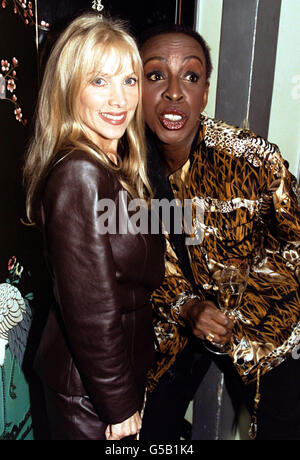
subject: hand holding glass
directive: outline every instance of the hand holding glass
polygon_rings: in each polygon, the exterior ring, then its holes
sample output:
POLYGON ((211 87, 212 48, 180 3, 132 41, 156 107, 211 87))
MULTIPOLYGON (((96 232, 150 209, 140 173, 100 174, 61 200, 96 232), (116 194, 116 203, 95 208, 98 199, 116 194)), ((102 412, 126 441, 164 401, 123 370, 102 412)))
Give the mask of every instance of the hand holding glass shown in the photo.
MULTIPOLYGON (((249 265, 246 261, 239 259, 229 259, 224 264, 218 283, 218 305, 221 311, 231 319, 235 320, 235 313, 238 309, 241 303, 242 297, 247 285, 250 269, 249 265)), ((223 345, 215 343, 213 339, 213 334, 209 334, 206 338, 210 343, 206 348, 216 354, 226 354, 230 348, 230 344, 223 345)))

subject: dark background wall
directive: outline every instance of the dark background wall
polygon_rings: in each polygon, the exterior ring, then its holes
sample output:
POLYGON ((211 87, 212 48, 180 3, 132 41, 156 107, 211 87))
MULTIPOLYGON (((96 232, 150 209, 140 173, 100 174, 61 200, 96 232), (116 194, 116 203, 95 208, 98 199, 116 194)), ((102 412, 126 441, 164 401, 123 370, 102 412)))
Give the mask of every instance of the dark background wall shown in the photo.
MULTIPOLYGON (((193 26, 197 0, 158 0, 133 2, 121 0, 102 0, 103 9, 101 14, 126 20, 130 31, 133 35, 138 36, 145 29, 152 26, 163 23, 179 23, 193 26)), ((90 0, 38 0, 38 16, 40 21, 44 20, 51 25, 49 31, 39 30, 39 41, 40 43, 39 52, 40 65, 42 69, 53 42, 61 29, 73 18, 83 12, 90 9, 93 2, 90 0)))
POLYGON ((269 121, 272 99, 279 24, 281 5, 281 0, 231 0, 223 0, 223 8, 219 64, 216 112, 216 117, 239 126, 245 121, 253 131, 265 137, 268 136, 269 121))
MULTIPOLYGON (((134 33, 138 33, 147 27, 160 23, 171 23, 178 22, 193 25, 196 0, 158 0, 146 1, 140 0, 131 2, 122 0, 102 0, 103 9, 102 14, 121 18, 129 21, 131 29, 134 33)), ((90 8, 92 4, 92 0, 51 0, 38 0, 39 17, 44 19, 52 25, 64 22, 67 18, 77 14, 82 11, 90 8)))
MULTIPOLYGON (((25 25, 19 14, 14 14, 11 6, 7 5, 6 9, 0 8, 0 24, 1 36, 5 37, 5 40, 0 40, 0 59, 9 62, 11 71, 13 66, 12 61, 14 57, 19 60, 16 68, 15 89, 12 93, 6 87, 6 99, 0 99, 0 115, 1 119, 0 128, 0 154, 0 191, 1 195, 0 206, 1 223, 0 228, 0 277, 4 277, 7 270, 7 260, 23 246, 22 237, 22 227, 20 222, 22 205, 20 185, 21 171, 24 148, 28 141, 32 124, 31 122, 37 89, 37 56, 35 42, 35 27, 25 25), (27 121, 26 125, 16 119, 14 111, 19 106, 23 115, 22 119, 27 121), (11 101, 14 94, 17 98, 17 106, 11 101)), ((2 68, 1 72, 3 76, 8 73, 2 68)))

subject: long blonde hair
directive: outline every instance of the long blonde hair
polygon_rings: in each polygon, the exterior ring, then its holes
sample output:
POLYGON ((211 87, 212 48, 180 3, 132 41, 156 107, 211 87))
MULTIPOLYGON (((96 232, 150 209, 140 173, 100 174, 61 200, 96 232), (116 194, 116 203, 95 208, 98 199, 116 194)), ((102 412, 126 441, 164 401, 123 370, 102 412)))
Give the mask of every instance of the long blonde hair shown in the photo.
POLYGON ((71 23, 60 36, 53 48, 47 63, 38 99, 35 124, 35 132, 26 159, 24 169, 24 178, 27 190, 26 209, 29 221, 33 222, 40 205, 42 188, 46 178, 54 164, 62 157, 64 151, 66 156, 76 149, 83 150, 92 155, 106 167, 118 172, 119 179, 126 190, 133 196, 141 198, 151 195, 151 188, 146 174, 145 157, 146 151, 144 129, 141 104, 142 64, 136 44, 134 40, 127 31, 122 21, 100 18, 95 13, 88 13, 80 16, 71 23), (139 83, 139 101, 136 112, 127 129, 121 141, 122 145, 126 147, 118 162, 118 166, 114 166, 105 154, 87 138, 83 131, 76 108, 80 89, 83 82, 91 68, 91 63, 95 65, 95 59, 99 57, 99 47, 102 51, 101 62, 113 49, 120 56, 114 72, 121 71, 124 59, 127 63, 129 58, 139 83))

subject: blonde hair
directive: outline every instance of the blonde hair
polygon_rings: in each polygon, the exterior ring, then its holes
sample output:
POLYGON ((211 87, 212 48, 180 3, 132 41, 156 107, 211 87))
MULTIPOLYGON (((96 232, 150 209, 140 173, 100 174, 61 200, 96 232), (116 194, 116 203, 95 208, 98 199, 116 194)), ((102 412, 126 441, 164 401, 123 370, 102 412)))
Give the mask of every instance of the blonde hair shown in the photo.
POLYGON ((35 132, 26 159, 24 169, 24 178, 27 190, 26 205, 27 217, 32 223, 40 205, 42 188, 50 169, 64 156, 69 155, 76 149, 82 150, 93 156, 104 166, 117 172, 123 187, 134 197, 145 198, 151 196, 151 189, 146 172, 145 160, 146 148, 141 104, 142 64, 136 44, 134 40, 127 31, 122 21, 100 18, 95 13, 88 13, 80 16, 71 23, 60 36, 53 48, 47 63, 39 95, 36 113, 35 132), (100 148, 91 142, 84 133, 77 111, 78 94, 83 83, 91 69, 91 62, 95 67, 95 62, 99 61, 99 47, 102 53, 100 62, 113 51, 119 55, 119 61, 113 71, 120 72, 129 58, 134 72, 138 76, 139 94, 139 101, 135 114, 128 127, 121 141, 124 150, 122 157, 118 158, 118 166, 114 166, 105 154, 100 148))

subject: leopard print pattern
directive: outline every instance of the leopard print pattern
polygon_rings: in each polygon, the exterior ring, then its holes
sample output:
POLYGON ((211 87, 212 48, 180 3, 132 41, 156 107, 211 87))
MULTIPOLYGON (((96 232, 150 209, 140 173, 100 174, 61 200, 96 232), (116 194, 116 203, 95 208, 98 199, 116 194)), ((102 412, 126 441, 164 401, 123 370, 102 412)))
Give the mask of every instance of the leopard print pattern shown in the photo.
MULTIPOLYGON (((175 194, 192 200, 195 206, 202 206, 204 210, 203 219, 194 218, 194 232, 201 235, 200 243, 188 246, 191 264, 200 298, 205 298, 207 294, 215 295, 217 291, 217 278, 224 261, 231 257, 248 259, 252 265, 248 284, 233 332, 230 354, 239 373, 246 383, 256 379, 258 367, 264 373, 281 363, 300 341, 300 297, 299 284, 300 262, 300 228, 299 187, 295 178, 288 170, 287 163, 282 157, 277 146, 248 130, 232 126, 220 121, 202 117, 199 139, 188 173, 183 176, 178 172, 169 178, 175 194)), ((182 293, 191 291, 191 287, 183 276, 173 248, 168 243, 166 259, 168 270, 163 284, 153 295, 156 334, 159 340, 158 346, 159 358, 149 375, 149 388, 153 388, 163 374, 186 344, 187 334, 177 309, 173 308, 182 293)))

